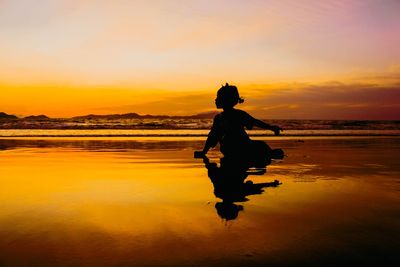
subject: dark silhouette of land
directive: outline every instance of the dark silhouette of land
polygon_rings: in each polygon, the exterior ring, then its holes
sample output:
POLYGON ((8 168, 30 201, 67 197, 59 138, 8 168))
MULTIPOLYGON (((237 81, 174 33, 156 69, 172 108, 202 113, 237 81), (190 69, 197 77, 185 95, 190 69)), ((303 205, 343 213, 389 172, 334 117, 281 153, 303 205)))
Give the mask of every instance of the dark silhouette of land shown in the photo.
POLYGON ((152 115, 148 114, 142 115, 133 112, 129 113, 119 114, 106 114, 102 115, 96 114, 91 114, 80 116, 69 117, 63 118, 52 118, 42 114, 40 115, 31 115, 23 117, 19 117, 2 112, 0 112, 0 119, 3 120, 64 120, 109 120, 132 119, 143 119, 147 118, 162 119, 174 118, 177 119, 181 118, 183 119, 187 118, 188 119, 209 119, 214 117, 217 112, 208 112, 191 115, 184 116, 158 115, 152 115))
POLYGON ((52 118, 42 114, 40 115, 32 115, 23 117, 19 117, 0 112, 0 129, 133 129, 131 128, 139 129, 164 128, 173 129, 177 128, 182 129, 186 129, 185 125, 176 126, 176 123, 165 124, 164 121, 173 120, 184 120, 188 121, 193 120, 204 120, 209 121, 217 112, 208 112, 185 116, 153 115, 148 114, 144 115, 141 115, 137 113, 113 114, 101 115, 92 114, 67 118, 52 118), (128 122, 131 121, 143 121, 143 123, 136 124, 128 122), (124 121, 129 123, 120 123, 124 121), (164 122, 159 122, 163 120, 164 122))
POLYGON ((3 112, 0 112, 0 121, 15 120, 19 119, 18 118, 18 117, 14 115, 10 115, 3 112))
POLYGON ((21 119, 24 119, 22 120, 33 121, 48 121, 52 119, 45 115, 30 115, 32 116, 27 116, 21 119))

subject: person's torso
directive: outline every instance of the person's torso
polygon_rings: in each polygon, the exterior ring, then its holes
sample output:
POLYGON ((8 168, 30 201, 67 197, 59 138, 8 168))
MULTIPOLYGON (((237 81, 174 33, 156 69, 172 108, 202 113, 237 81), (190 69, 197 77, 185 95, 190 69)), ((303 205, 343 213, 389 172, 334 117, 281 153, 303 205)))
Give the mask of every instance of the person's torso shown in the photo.
POLYGON ((243 111, 234 109, 229 111, 225 111, 220 114, 220 125, 222 134, 222 138, 221 143, 242 143, 250 141, 248 135, 245 130, 246 124, 246 120, 245 116, 248 114, 243 111))

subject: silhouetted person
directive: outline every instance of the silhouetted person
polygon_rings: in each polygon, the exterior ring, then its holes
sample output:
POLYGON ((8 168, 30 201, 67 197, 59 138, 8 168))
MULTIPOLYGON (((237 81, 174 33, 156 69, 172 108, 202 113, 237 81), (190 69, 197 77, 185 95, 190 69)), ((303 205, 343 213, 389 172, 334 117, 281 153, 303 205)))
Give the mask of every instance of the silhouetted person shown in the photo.
MULTIPOLYGON (((222 200, 222 202, 217 202, 215 206, 218 215, 223 219, 228 220, 232 220, 237 218, 239 212, 243 210, 243 206, 241 205, 235 204, 235 202, 244 202, 249 199, 245 198, 249 195, 260 194, 263 192, 263 188, 268 187, 275 187, 280 184, 278 180, 268 183, 261 183, 255 184, 251 181, 244 182, 249 174, 247 171, 247 166, 234 161, 222 160, 219 168, 216 163, 210 163, 209 159, 204 155, 203 160, 208 171, 208 176, 213 184, 214 188, 214 195, 222 200)), ((262 175, 266 170, 260 170, 262 175)))
POLYGON ((265 142, 251 140, 244 129, 251 130, 254 126, 273 131, 275 135, 279 135, 282 129, 278 126, 268 124, 260 120, 254 118, 244 111, 233 108, 239 103, 245 102, 239 95, 237 87, 227 83, 219 89, 215 101, 216 107, 224 111, 215 116, 212 127, 209 133, 203 149, 204 150, 195 152, 195 157, 200 158, 206 155, 210 148, 215 147, 219 142, 221 151, 226 159, 233 159, 244 163, 249 167, 264 167, 269 164, 272 158, 283 158, 283 150, 272 150, 265 142))

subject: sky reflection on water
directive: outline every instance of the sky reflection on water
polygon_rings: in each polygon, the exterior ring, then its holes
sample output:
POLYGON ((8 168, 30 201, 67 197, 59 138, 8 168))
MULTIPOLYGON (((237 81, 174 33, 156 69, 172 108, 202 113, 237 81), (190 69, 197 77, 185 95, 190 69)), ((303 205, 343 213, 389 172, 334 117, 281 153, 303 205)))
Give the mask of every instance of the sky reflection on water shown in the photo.
MULTIPOLYGON (((399 177, 400 171, 397 156, 400 151, 400 138, 327 139, 317 139, 268 141, 271 146, 283 148, 288 157, 269 166, 265 175, 247 177, 255 183, 270 182, 277 178, 283 184, 275 188, 265 188, 262 194, 248 196, 248 201, 236 203, 244 208, 234 220, 224 220, 218 215, 215 205, 221 200, 214 195, 214 189, 201 160, 192 159, 193 151, 201 146, 202 141, 155 140, 151 141, 119 140, 11 140, 0 139, 0 265, 83 266, 130 265, 229 265, 250 264, 286 266, 292 264, 308 265, 369 264, 397 265, 397 249, 400 244, 399 177)), ((213 150, 210 159, 218 163, 219 154, 213 150)))

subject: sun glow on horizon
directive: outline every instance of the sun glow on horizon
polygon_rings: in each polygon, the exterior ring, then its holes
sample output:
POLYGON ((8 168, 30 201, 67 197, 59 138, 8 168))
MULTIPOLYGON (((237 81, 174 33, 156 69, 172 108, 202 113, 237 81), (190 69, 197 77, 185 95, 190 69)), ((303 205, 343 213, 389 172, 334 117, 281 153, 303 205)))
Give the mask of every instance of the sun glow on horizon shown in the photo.
POLYGON ((20 115, 43 114, 54 116, 73 116, 91 113, 103 114, 131 112, 157 114, 184 115, 213 110, 214 95, 220 84, 227 82, 235 84, 247 99, 245 107, 263 117, 279 118, 324 116, 336 111, 331 108, 341 105, 350 115, 338 114, 339 117, 359 118, 363 116, 377 118, 393 118, 392 113, 400 114, 398 104, 393 101, 399 94, 400 74, 400 35, 399 2, 388 0, 383 3, 371 0, 315 1, 234 1, 220 0, 209 3, 195 0, 189 1, 49 1, 16 0, 0 2, 0 34, 2 38, 0 45, 0 111, 20 115))

